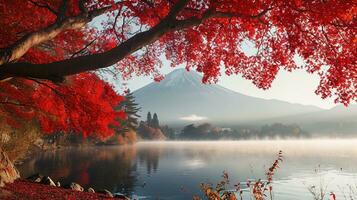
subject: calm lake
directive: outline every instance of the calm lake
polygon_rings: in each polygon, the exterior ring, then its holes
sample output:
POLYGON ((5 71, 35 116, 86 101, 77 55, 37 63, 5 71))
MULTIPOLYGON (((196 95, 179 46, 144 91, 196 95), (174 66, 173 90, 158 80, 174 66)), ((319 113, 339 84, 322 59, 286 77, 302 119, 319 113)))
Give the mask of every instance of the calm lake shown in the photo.
POLYGON ((275 159, 279 150, 283 151, 284 161, 274 177, 274 199, 283 200, 304 200, 313 199, 307 188, 312 185, 326 189, 326 199, 330 199, 328 194, 333 190, 337 195, 338 199, 344 199, 345 194, 348 198, 351 194, 357 197, 357 140, 301 140, 267 141, 230 141, 208 142, 141 142, 132 146, 104 147, 76 148, 62 149, 40 153, 19 167, 22 176, 26 177, 37 172, 52 177, 55 181, 59 181, 63 184, 72 182, 76 182, 85 187, 91 186, 96 189, 105 188, 114 192, 119 192, 141 199, 192 199, 193 195, 203 196, 198 187, 201 182, 216 184, 221 178, 224 169, 229 173, 232 187, 237 182, 244 182, 249 179, 260 178, 265 179, 265 172, 275 159))

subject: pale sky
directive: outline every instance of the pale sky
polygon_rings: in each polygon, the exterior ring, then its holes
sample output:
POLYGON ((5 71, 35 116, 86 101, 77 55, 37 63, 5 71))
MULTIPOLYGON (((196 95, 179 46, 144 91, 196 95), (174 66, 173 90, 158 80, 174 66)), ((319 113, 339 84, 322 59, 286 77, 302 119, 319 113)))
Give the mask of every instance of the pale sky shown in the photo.
MULTIPOLYGON (((319 83, 319 77, 315 74, 310 74, 305 71, 300 69, 292 72, 288 72, 284 70, 281 70, 274 81, 271 88, 267 90, 258 89, 254 84, 238 75, 227 76, 223 72, 218 83, 217 84, 232 90, 247 95, 267 99, 274 99, 286 101, 291 103, 295 103, 307 105, 314 105, 323 108, 328 109, 336 106, 332 99, 322 99, 314 93, 319 83)), ((127 87, 132 91, 140 88, 152 82, 153 81, 151 77, 145 77, 134 77, 127 82, 127 87)), ((242 49, 248 56, 257 53, 253 43, 246 41, 242 43, 242 49)), ((161 74, 166 74, 177 68, 171 68, 169 62, 163 58, 164 67, 160 69, 161 74)), ((298 66, 303 65, 303 60, 296 56, 294 59, 298 66)))
MULTIPOLYGON (((281 70, 277 76, 271 88, 265 91, 258 88, 249 81, 246 80, 237 75, 233 75, 229 77, 222 73, 223 75, 218 83, 219 85, 240 93, 251 96, 267 99, 274 99, 281 100, 293 103, 297 103, 307 105, 314 105, 323 108, 328 109, 337 105, 333 103, 333 99, 327 99, 323 100, 314 93, 318 85, 319 81, 318 75, 313 75, 301 70, 296 70, 292 72, 281 70)), ((142 87, 152 82, 154 80, 150 77, 143 77, 145 76, 137 77, 135 76, 125 84, 132 91, 133 91, 142 87)), ((243 41, 241 46, 243 50, 248 56, 256 54, 256 49, 253 43, 248 41, 243 41)), ((159 70, 162 74, 166 74, 174 70, 176 68, 169 68, 170 64, 166 61, 162 61, 166 66, 159 70)), ((123 87, 123 82, 108 77, 113 84, 114 84, 120 92, 123 87)), ((296 63, 300 65, 303 63, 301 59, 295 58, 296 63)), ((99 24, 94 26, 100 26, 99 24)))
MULTIPOLYGON (((292 72, 288 72, 283 70, 279 72, 279 73, 273 83, 271 88, 267 90, 258 89, 256 86, 249 81, 242 78, 237 75, 228 76, 224 75, 225 76, 220 77, 218 84, 222 86, 237 92, 247 95, 267 99, 274 99, 281 100, 293 103, 297 103, 307 105, 314 105, 319 107, 328 109, 337 105, 333 103, 333 99, 328 99, 324 100, 322 99, 314 93, 318 85, 319 81, 319 76, 310 74, 302 70, 297 70, 292 72)), ((127 87, 133 91, 142 87, 152 82, 153 81, 151 77, 146 77, 143 76, 139 77, 134 77, 127 82, 127 87)), ((164 67, 160 70, 162 74, 166 74, 172 71, 177 68, 164 67)))

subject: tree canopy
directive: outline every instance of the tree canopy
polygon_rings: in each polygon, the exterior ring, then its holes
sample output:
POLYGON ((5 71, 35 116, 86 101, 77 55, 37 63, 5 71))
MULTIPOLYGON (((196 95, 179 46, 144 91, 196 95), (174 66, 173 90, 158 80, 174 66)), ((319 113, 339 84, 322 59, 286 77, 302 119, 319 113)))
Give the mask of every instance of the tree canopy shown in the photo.
POLYGON ((119 103, 122 98, 115 93, 110 85, 102 81, 93 71, 101 69, 108 71, 107 67, 115 66, 110 72, 129 79, 132 74, 152 74, 156 80, 163 79, 157 71, 162 65, 162 55, 170 61, 172 66, 185 65, 188 70, 193 69, 203 73, 203 83, 216 82, 223 71, 227 75, 238 74, 251 81, 260 88, 268 89, 281 68, 290 71, 301 67, 312 73, 317 73, 321 79, 316 93, 323 98, 334 98, 336 102, 347 104, 357 100, 356 33, 356 0, 327 0, 323 1, 295 0, 142 0, 28 0, 19 1, 0 0, 0 81, 0 112, 6 116, 16 115, 23 117, 35 116, 41 123, 44 130, 65 129, 71 126, 83 132, 111 132, 108 127, 116 117, 123 117, 123 113, 117 112, 110 107, 119 103), (253 44, 255 52, 251 55, 246 53, 243 46, 246 41, 253 44), (296 65, 296 59, 301 59, 303 66, 296 65))
POLYGON ((121 128, 125 130, 123 131, 135 130, 138 126, 139 125, 138 118, 142 117, 138 114, 141 108, 139 106, 135 101, 135 97, 133 93, 128 89, 129 90, 125 91, 126 95, 125 96, 125 100, 121 102, 121 103, 118 107, 119 110, 123 110, 126 114, 126 119, 121 122, 121 123, 123 127, 119 127, 121 128))
POLYGON ((158 117, 156 113, 155 112, 152 119, 151 126, 154 128, 160 128, 159 121, 158 117))

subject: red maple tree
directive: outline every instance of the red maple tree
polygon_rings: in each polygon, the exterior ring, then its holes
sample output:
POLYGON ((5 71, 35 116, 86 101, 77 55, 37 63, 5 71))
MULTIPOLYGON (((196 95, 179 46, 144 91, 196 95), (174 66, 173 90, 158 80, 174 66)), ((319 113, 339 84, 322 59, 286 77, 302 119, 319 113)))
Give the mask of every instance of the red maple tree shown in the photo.
POLYGON ((172 66, 183 64, 189 69, 195 69, 204 74, 203 82, 216 82, 222 70, 228 75, 239 74, 261 88, 268 89, 280 69, 293 70, 301 67, 312 73, 319 73, 321 80, 316 92, 323 98, 334 97, 336 102, 347 104, 357 100, 357 69, 356 65, 357 43, 356 33, 357 9, 355 0, 288 0, 122 0, 23 0, 19 1, 7 0, 0 0, 0 81, 0 112, 6 116, 16 115, 22 118, 37 118, 45 131, 74 129, 86 133, 110 133, 109 127, 121 113, 116 113, 111 107, 122 99, 114 93, 110 85, 102 81, 93 71, 113 66, 114 72, 128 79, 133 74, 153 74, 156 80, 162 79, 157 70, 162 64, 162 54, 171 62, 172 66), (254 44, 254 55, 248 55, 243 48, 245 41, 254 44), (301 59, 304 66, 298 66, 294 60, 301 59))

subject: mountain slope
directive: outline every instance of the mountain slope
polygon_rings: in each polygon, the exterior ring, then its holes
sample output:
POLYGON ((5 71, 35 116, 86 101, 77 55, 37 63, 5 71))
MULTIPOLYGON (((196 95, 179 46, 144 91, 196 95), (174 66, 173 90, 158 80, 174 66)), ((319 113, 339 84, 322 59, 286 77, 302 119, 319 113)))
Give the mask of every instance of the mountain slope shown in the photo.
POLYGON ((266 122, 271 122, 278 121, 286 123, 294 123, 307 124, 312 123, 329 122, 350 121, 356 121, 357 123, 357 105, 352 105, 347 106, 347 108, 341 105, 339 105, 327 110, 324 110, 308 113, 299 114, 285 117, 271 118, 273 119, 266 120, 266 122))
POLYGON ((245 123, 264 119, 314 112, 321 111, 321 109, 313 106, 306 106, 297 104, 293 104, 276 100, 268 100, 247 96, 230 90, 218 85, 205 85, 201 83, 202 77, 196 72, 188 72, 184 69, 177 69, 167 75, 164 80, 159 83, 151 83, 133 92, 137 102, 141 105, 143 117, 149 111, 158 113, 160 120, 169 123, 187 123, 191 116, 192 120, 201 118, 205 121, 220 122, 224 122, 245 123))
POLYGON ((307 131, 318 134, 321 133, 326 133, 331 134, 338 137, 342 136, 355 135, 357 128, 357 105, 352 104, 347 108, 341 105, 335 107, 328 110, 324 110, 310 113, 300 114, 291 116, 281 117, 264 120, 257 123, 264 124, 269 124, 273 123, 278 122, 289 124, 293 123, 299 125, 307 131))

